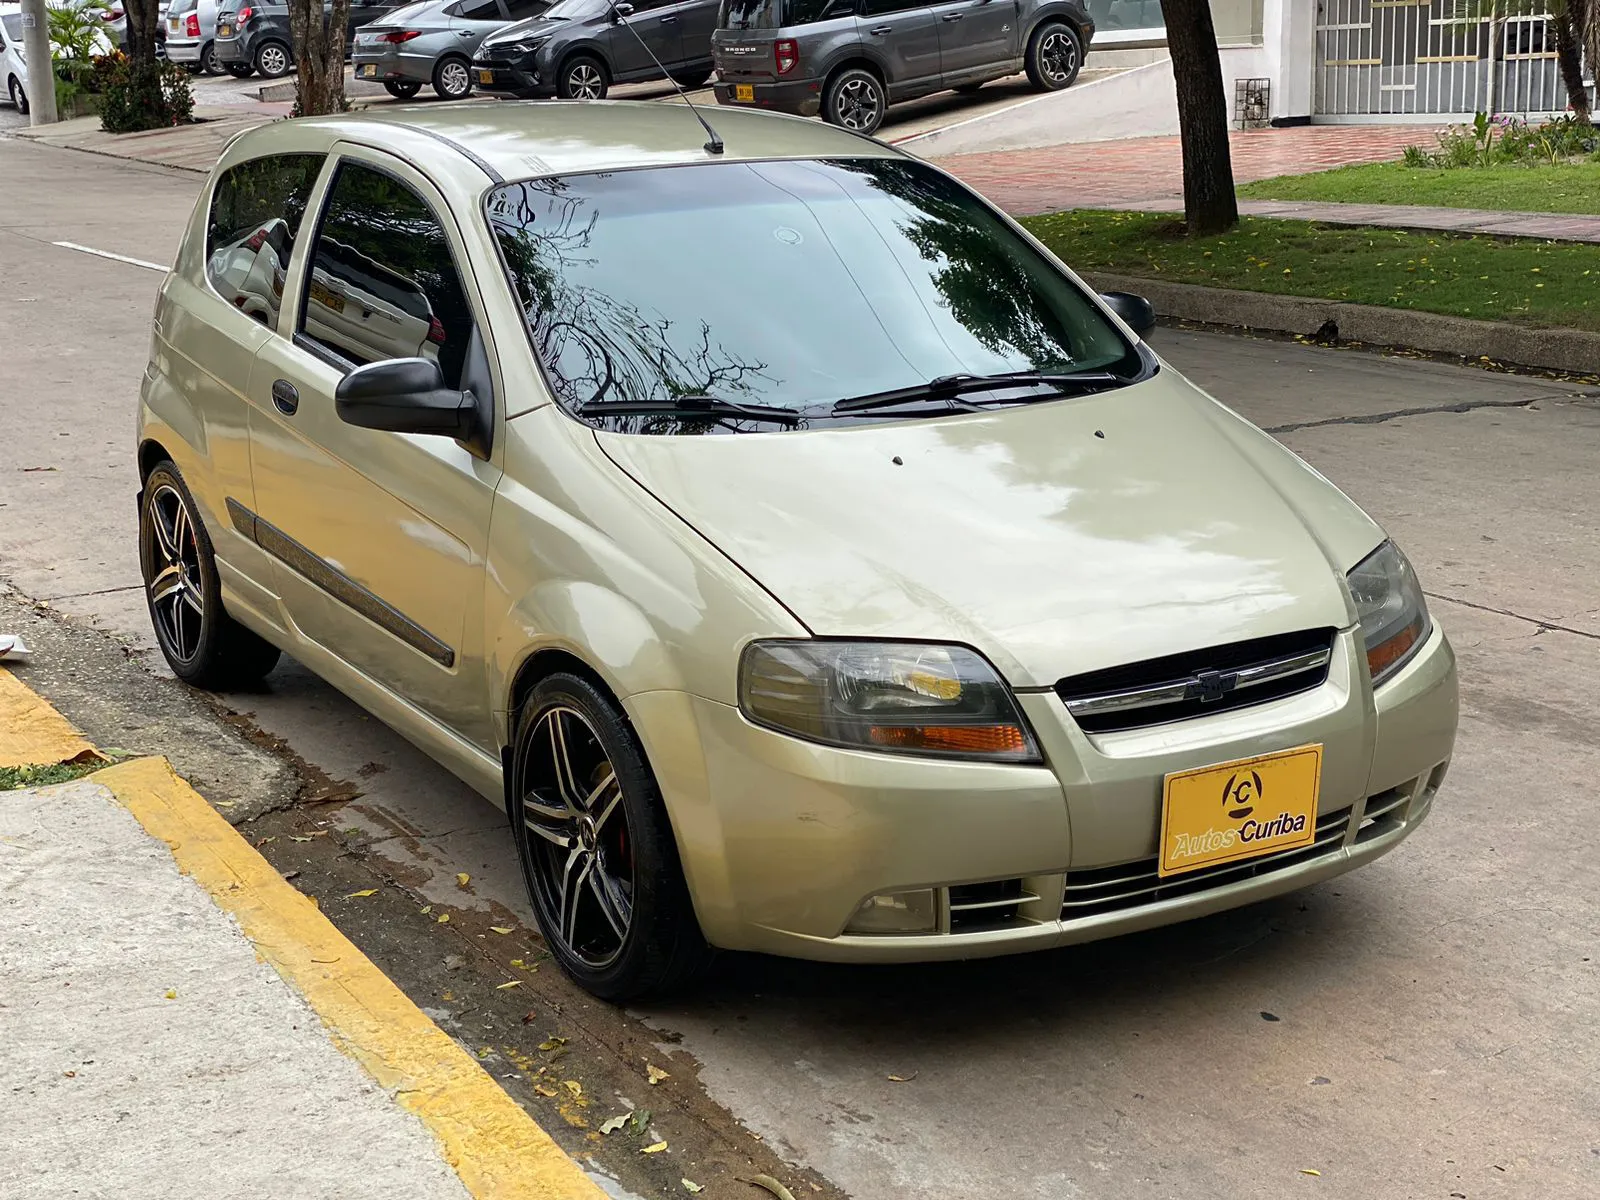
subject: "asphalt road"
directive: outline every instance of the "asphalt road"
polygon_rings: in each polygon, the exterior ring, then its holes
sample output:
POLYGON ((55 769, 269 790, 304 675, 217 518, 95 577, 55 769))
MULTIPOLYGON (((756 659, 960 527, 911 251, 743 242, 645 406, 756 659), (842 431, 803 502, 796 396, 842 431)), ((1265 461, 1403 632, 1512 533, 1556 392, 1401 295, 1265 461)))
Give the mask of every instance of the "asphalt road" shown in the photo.
MULTIPOLYGON (((696 1074, 710 1101, 699 1120, 731 1139, 742 1122, 785 1160, 806 1165, 856 1200, 1063 1200, 1074 1197, 1271 1198, 1293 1196, 1560 1200, 1600 1195, 1600 878, 1592 786, 1600 765, 1600 502, 1594 486, 1600 398, 1559 382, 1309 346, 1164 330, 1153 341, 1177 368, 1280 437, 1375 514, 1410 552, 1462 662, 1463 720, 1454 768, 1431 818, 1403 848, 1368 869, 1293 896, 1176 928, 1046 955, 926 968, 848 969, 729 955, 699 994, 635 1015, 675 1048, 677 1079, 696 1074)), ((6 343, 0 452, 0 577, 53 610, 115 633, 158 675, 137 580, 131 424, 157 273, 51 244, 64 240, 146 260, 167 261, 200 181, 192 176, 0 139, 0 325, 6 343)), ((483 919, 529 919, 500 815, 393 734, 290 663, 259 693, 225 698, 305 770, 360 795, 337 810, 369 861, 426 900, 471 905, 483 919), (456 871, 472 873, 470 901, 454 885, 456 871)), ((204 758, 183 720, 146 726, 139 748, 204 758)), ((620 1029, 594 1016, 586 1027, 603 1051, 635 1058, 620 1029)))

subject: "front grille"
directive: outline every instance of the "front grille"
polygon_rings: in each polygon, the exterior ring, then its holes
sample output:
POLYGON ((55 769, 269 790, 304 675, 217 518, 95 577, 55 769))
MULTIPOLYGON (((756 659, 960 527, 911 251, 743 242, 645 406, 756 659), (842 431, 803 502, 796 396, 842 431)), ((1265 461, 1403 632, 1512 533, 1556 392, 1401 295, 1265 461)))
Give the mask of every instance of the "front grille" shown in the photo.
POLYGON ((1158 875, 1158 858, 1152 857, 1114 866, 1068 872, 1061 920, 1070 921, 1139 907, 1211 889, 1295 866, 1335 853, 1344 839, 1351 812, 1348 807, 1322 815, 1317 819, 1314 843, 1238 863, 1225 864, 1163 879, 1158 875))
POLYGON ((1079 727, 1093 734, 1135 729, 1248 707, 1315 689, 1326 680, 1336 631, 1326 628, 1260 638, 1167 656, 1064 678, 1055 687, 1079 727))
POLYGON ((952 886, 949 891, 950 933, 963 933, 1011 926, 1018 923, 1020 904, 1039 900, 1038 896, 1026 890, 1021 879, 1009 879, 976 884, 952 886))

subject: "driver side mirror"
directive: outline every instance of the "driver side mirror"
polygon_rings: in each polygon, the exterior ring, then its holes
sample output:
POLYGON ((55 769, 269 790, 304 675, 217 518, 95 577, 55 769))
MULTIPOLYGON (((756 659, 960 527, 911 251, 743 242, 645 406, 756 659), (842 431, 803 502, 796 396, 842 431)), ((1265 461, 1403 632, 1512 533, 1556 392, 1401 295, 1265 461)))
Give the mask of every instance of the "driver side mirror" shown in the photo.
POLYGON ((394 432, 447 436, 472 445, 487 444, 478 402, 470 390, 446 389, 438 362, 424 358, 402 358, 371 363, 353 370, 340 381, 335 390, 335 406, 340 420, 358 427, 394 432))
POLYGON ((612 9, 612 19, 613 23, 619 23, 623 20, 632 16, 635 11, 634 5, 624 2, 615 4, 612 9))
POLYGON ((1156 326, 1156 313, 1148 299, 1131 293, 1123 292, 1109 292, 1100 294, 1100 299, 1127 325, 1142 338, 1156 326))

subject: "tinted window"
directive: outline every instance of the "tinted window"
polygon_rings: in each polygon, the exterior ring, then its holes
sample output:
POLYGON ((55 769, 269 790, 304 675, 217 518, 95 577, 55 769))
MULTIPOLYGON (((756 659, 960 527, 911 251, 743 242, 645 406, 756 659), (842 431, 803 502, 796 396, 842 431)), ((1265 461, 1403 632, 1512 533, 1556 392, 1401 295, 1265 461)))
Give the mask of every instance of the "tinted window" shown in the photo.
POLYGON ((1130 376, 1142 370, 1141 358, 1085 293, 969 190, 922 164, 894 159, 716 164, 547 179, 506 185, 491 193, 487 210, 536 349, 559 398, 570 406, 593 400, 661 401, 691 393, 817 412, 846 397, 920 385, 945 375, 1111 369, 1130 376), (682 280, 702 277, 708 257, 738 267, 720 286, 688 288, 682 280))
POLYGON ((929 0, 864 0, 862 11, 863 15, 873 16, 891 14, 921 8, 929 7, 929 0))
POLYGON ((780 0, 721 0, 718 19, 718 27, 728 29, 763 29, 779 27, 782 23, 781 16, 780 0))
POLYGON ((450 10, 451 15, 472 20, 501 20, 502 16, 496 0, 462 0, 450 10))
POLYGON ((520 20, 539 15, 549 7, 548 0, 508 0, 507 7, 511 20, 520 20))
POLYGON ((394 358, 425 357, 438 360, 448 387, 457 388, 474 322, 444 229, 428 204, 403 182, 374 169, 349 162, 339 168, 313 247, 306 297, 299 330, 324 348, 357 365, 394 358))
POLYGON ((268 325, 275 325, 292 250, 324 157, 319 154, 295 154, 264 157, 241 163, 224 171, 214 187, 207 231, 207 275, 214 288, 234 306, 268 325))
POLYGON ((20 43, 23 39, 20 14, 7 14, 0 17, 0 25, 3 29, 6 38, 20 43))

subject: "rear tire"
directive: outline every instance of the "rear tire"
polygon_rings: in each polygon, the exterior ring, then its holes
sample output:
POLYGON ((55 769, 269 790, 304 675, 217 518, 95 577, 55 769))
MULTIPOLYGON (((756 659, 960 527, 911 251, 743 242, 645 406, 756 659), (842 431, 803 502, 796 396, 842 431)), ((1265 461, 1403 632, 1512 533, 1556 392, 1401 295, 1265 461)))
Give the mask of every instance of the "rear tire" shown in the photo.
POLYGON ((677 73, 670 78, 680 87, 691 91, 702 87, 709 81, 712 72, 710 68, 698 70, 677 73))
POLYGON ((409 80, 402 80, 398 81, 386 81, 383 86, 388 93, 396 99, 407 100, 416 96, 422 86, 419 81, 409 80))
POLYGON ((881 125, 887 110, 887 97, 883 83, 874 73, 862 67, 851 67, 841 71, 830 79, 825 87, 822 103, 822 115, 826 122, 866 135, 874 133, 881 125))
POLYGON ((254 56, 254 68, 261 77, 268 79, 277 79, 288 75, 294 67, 294 60, 288 47, 277 41, 268 41, 261 44, 257 49, 254 56))
POLYGON ((280 650, 233 620, 223 607, 213 547, 186 484, 172 462, 157 464, 145 481, 140 507, 139 552, 147 602, 157 640, 169 667, 178 678, 194 686, 212 690, 231 690, 258 683, 280 658, 280 650))
POLYGON ((1047 91, 1061 90, 1071 85, 1076 79, 1081 68, 1083 57, 1082 46, 1077 34, 1068 26, 1060 22, 1047 22, 1037 29, 1030 40, 1025 59, 1026 72, 1030 81, 1036 89, 1047 91))
POLYGON ((443 100, 458 100, 467 97, 472 92, 472 82, 468 61, 461 56, 450 55, 441 58, 435 65, 432 78, 433 91, 443 100))
POLYGON ((602 999, 621 1003, 682 988, 705 967, 712 954, 701 933, 683 875, 674 835, 658 787, 629 721, 599 688, 581 676, 561 673, 542 680, 523 704, 514 737, 508 805, 513 835, 538 924, 555 959, 575 982, 602 999))
POLYGON ((577 54, 562 63, 556 86, 557 94, 561 99, 605 99, 609 86, 608 74, 604 65, 599 59, 587 54, 577 54))

